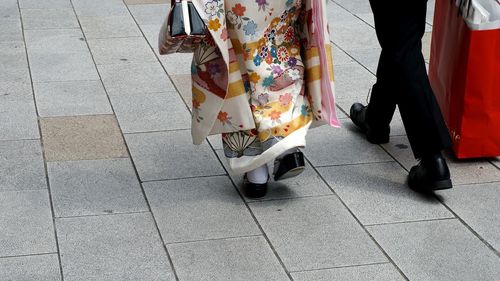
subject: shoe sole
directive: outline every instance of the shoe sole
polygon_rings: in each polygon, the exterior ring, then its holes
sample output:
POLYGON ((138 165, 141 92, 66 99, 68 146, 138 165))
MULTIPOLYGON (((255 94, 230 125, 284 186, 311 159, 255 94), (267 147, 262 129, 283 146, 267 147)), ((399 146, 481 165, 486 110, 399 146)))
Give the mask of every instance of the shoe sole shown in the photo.
POLYGON ((423 192, 427 191, 431 191, 444 190, 453 188, 452 182, 451 179, 446 179, 448 180, 444 180, 433 182, 432 184, 428 184, 417 186, 415 186, 409 185, 410 188, 416 191, 423 191, 423 192))
POLYGON ((275 181, 283 180, 295 177, 299 175, 305 171, 305 166, 301 166, 292 169, 287 172, 280 177, 278 178, 275 177, 275 181))
POLYGON ((452 186, 452 182, 449 178, 448 180, 444 180, 436 182, 430 186, 430 189, 433 190, 441 190, 450 189, 454 186, 452 186))
POLYGON ((259 189, 247 190, 244 191, 244 195, 248 198, 253 199, 258 199, 266 196, 267 192, 267 188, 263 189, 259 189))

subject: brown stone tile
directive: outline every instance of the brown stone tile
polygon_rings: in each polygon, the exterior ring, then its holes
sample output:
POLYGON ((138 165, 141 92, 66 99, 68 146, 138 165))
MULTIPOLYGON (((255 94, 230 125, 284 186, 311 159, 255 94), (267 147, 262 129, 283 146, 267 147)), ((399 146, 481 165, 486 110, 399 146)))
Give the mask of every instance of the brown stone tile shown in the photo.
POLYGON ((170 4, 171 0, 124 0, 124 3, 128 5, 145 4, 170 4))
POLYGON ((122 135, 114 115, 94 115, 92 116, 84 116, 41 118, 41 125, 43 140, 43 144, 47 161, 83 160, 128 157, 128 155, 122 135))
POLYGON ((175 86, 181 95, 181 96, 188 105, 192 105, 192 86, 191 75, 170 75, 171 78, 175 86))

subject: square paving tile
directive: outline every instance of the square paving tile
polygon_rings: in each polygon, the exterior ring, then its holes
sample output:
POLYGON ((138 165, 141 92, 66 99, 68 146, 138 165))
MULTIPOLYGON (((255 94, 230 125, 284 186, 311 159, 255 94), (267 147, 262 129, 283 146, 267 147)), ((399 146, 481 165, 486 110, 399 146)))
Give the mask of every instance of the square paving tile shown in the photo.
POLYGON ((117 38, 95 39, 88 40, 89 45, 94 57, 96 64, 111 64, 129 62, 140 63, 157 62, 157 59, 147 42, 143 37, 132 37, 128 38, 117 38))
POLYGON ((57 252, 49 196, 47 190, 32 190, 30 191, 4 191, 0 192, 0 229, 0 257, 47 253, 52 253, 57 252))
POLYGON ((371 73, 375 75, 377 71, 377 68, 380 56, 381 49, 379 48, 373 48, 371 49, 356 49, 347 51, 349 54, 361 64, 368 69, 371 73))
POLYGON ((165 251, 151 216, 148 212, 139 214, 115 215, 57 219, 57 224, 62 266, 65 280, 71 281, 76 280, 108 280, 125 281, 146 280, 171 281, 175 280, 165 251))
POLYGON ((110 214, 117 213, 148 211, 148 209, 138 180, 133 167, 129 159, 108 159, 106 160, 93 160, 77 161, 55 162, 48 163, 48 170, 55 215, 57 217, 110 214))
POLYGON ((348 267, 314 271, 292 273, 293 281, 329 281, 333 280, 338 281, 364 281, 368 280, 377 281, 401 281, 405 280, 392 264, 386 264, 366 265, 362 266, 348 267))
POLYGON ((496 166, 496 167, 500 169, 500 157, 496 157, 493 161, 492 159, 492 164, 496 166))
POLYGON ((68 116, 83 115, 113 114, 113 112, 101 81, 69 81, 67 82, 56 82, 34 83, 34 89, 39 115, 43 117, 68 116))
POLYGON ((327 3, 326 13, 330 27, 340 23, 347 23, 345 22, 354 23, 359 22, 359 19, 350 12, 340 6, 336 3, 332 1, 326 1, 327 3))
POLYGON ((80 17, 97 16, 101 17, 108 16, 129 16, 128 11, 122 0, 108 0, 104 1, 100 0, 72 0, 73 5, 78 16, 80 17))
POLYGON ((500 269, 498 257, 465 227, 457 220, 445 220, 441 221, 421 222, 374 226, 368 227, 370 232, 405 275, 412 281, 443 281, 496 280, 500 274, 500 269))
POLYGON ((348 112, 352 102, 365 102, 369 92, 376 80, 375 76, 358 63, 350 63, 352 64, 339 65, 335 67, 336 82, 335 86, 336 94, 340 106, 345 105, 341 102, 348 99, 348 104, 347 108, 342 107, 348 112))
POLYGON ((79 16, 79 19, 87 39, 103 38, 122 37, 142 36, 142 35, 139 29, 131 16, 127 15, 128 16, 115 16, 95 17, 79 16))
POLYGON ((335 0, 336 4, 337 3, 352 13, 369 13, 372 11, 371 10, 369 2, 361 0, 335 0))
POLYGON ((175 86, 175 87, 182 97, 186 104, 188 104, 191 109, 192 105, 192 84, 191 75, 189 74, 185 74, 183 75, 170 75, 171 78, 175 86))
POLYGON ((500 252, 500 204, 500 182, 491 183, 471 185, 458 186, 453 189, 439 192, 439 194, 445 204, 451 208, 459 217, 484 239, 498 251, 500 252))
POLYGON ((20 20, 17 18, 13 19, 9 18, 0 18, 0 42, 2 42, 23 41, 23 37, 20 20))
POLYGON ((406 135, 406 131, 400 114, 399 109, 396 109, 392 121, 390 125, 390 135, 393 136, 404 136, 406 135))
POLYGON ((168 130, 191 129, 191 116, 186 106, 176 92, 167 92, 165 93, 131 94, 111 96, 111 101, 121 128, 124 133, 129 133, 168 130))
MULTIPOLYGON (((223 149, 222 138, 221 140, 221 135, 212 135, 207 137, 207 140, 213 148, 215 150, 221 150, 223 149)), ((224 165, 227 163, 223 163, 224 165)))
POLYGON ((0 58, 2 62, 5 60, 6 56, 22 56, 20 57, 26 59, 25 52, 25 47, 24 42, 16 41, 11 41, 9 42, 0 42, 0 52, 1 56, 0 58))
POLYGON ((88 53, 89 51, 82 32, 78 27, 73 29, 56 29, 34 30, 25 30, 25 35, 27 47, 29 54, 58 54, 81 53, 88 53))
POLYGON ((236 237, 254 235, 261 235, 260 231, 228 177, 210 177, 208 178, 201 178, 156 182, 144 183, 144 187, 154 215, 160 229, 164 243, 170 243, 236 237))
POLYGON ((140 26, 152 24, 153 25, 161 25, 166 19, 170 9, 170 2, 165 0, 126 0, 125 3, 134 1, 134 4, 148 4, 146 5, 133 5, 129 6, 130 11, 140 26), (142 1, 143 2, 151 2, 149 3, 138 3, 142 1))
POLYGON ((44 281, 61 281, 61 276, 59 266, 59 262, 57 254, 50 254, 46 255, 26 256, 19 257, 5 258, 0 258, 0 276, 2 280, 15 281, 25 281, 29 280, 44 281))
POLYGON ((124 3, 130 5, 147 4, 170 4, 170 1, 168 0, 124 0, 124 3))
POLYGON ((427 23, 431 25, 433 24, 433 20, 435 11, 435 0, 429 0, 427 3, 427 23))
MULTIPOLYGON (((245 200, 250 202, 255 201, 281 199, 285 199, 306 197, 326 195, 332 195, 332 192, 321 178, 313 169, 307 161, 306 164, 306 169, 300 176, 276 182, 271 180, 268 184, 268 193, 264 198, 257 200, 245 197, 245 200)), ((222 150, 217 150, 219 157, 229 173, 232 179, 240 190, 241 191, 243 180, 243 175, 234 174, 229 167, 227 160, 222 150)), ((272 175, 273 169, 271 162, 269 165, 269 174, 272 175)))
POLYGON ((331 34, 333 42, 343 49, 345 50, 360 49, 372 48, 376 48, 380 47, 376 36, 375 29, 363 21, 358 19, 358 22, 343 22, 335 24, 331 26, 332 29, 331 34), (353 36, 354 33, 357 36, 353 36))
POLYGON ((42 0, 44 1, 36 0, 19 0, 19 5, 21 9, 46 9, 67 8, 72 8, 70 0, 42 0))
POLYGON ((352 57, 349 56, 346 52, 335 45, 333 45, 333 56, 334 70, 335 74, 337 74, 336 70, 336 66, 341 65, 350 64, 355 62, 352 57))
POLYGON ((249 203, 251 208, 264 231, 289 271, 301 271, 362 264, 386 262, 386 258, 354 218, 335 195, 326 197, 249 203))
POLYGON ((167 247, 172 257, 173 263, 180 281, 224 280, 239 281, 282 281, 289 280, 285 272, 274 255, 271 249, 264 238, 260 237, 250 237, 233 239, 204 241, 192 243, 168 245, 167 247))
POLYGON ((126 157, 128 156, 122 136, 115 117, 111 115, 99 115, 97 116, 57 117, 41 118, 41 125, 44 143, 45 154, 47 161, 87 160, 126 157))
MULTIPOLYGON (((486 160, 455 160, 447 157, 453 183, 456 185, 465 184, 482 183, 500 181, 500 170, 495 167, 489 162, 486 160)), ((390 143, 384 145, 388 152, 392 155, 408 170, 417 163, 412 154, 407 137, 403 136, 398 137, 391 137, 390 143)))
POLYGON ((19 17, 19 9, 16 0, 4 0, 0 2, 0 19, 15 19, 19 17))
POLYGON ((15 96, 17 97, 21 96, 28 97, 32 99, 33 95, 31 85, 31 81, 27 79, 26 80, 10 81, 0 81, 0 96, 15 96))
MULTIPOLYGON (((158 49, 158 35, 160 30, 162 26, 162 21, 159 21, 161 22, 150 24, 140 24, 140 28, 144 35, 150 46, 152 46, 157 56, 160 56, 158 49)), ((162 59, 172 56, 176 57, 177 56, 183 56, 190 55, 192 58, 192 54, 187 54, 177 53, 174 55, 166 55, 159 57, 162 59)))
POLYGON ((81 52, 77 53, 44 54, 30 54, 30 65, 33 82, 50 82, 71 81, 94 80, 99 80, 99 77, 91 56, 89 52, 81 52))
POLYGON ((426 32, 423 37, 422 40, 422 52, 425 60, 428 64, 430 60, 430 57, 432 34, 431 32, 426 32))
POLYGON ((175 54, 177 55, 173 55, 161 56, 160 58, 162 63, 166 70, 169 75, 191 74, 191 68, 192 54, 175 54))
POLYGON ((448 211, 440 202, 433 197, 427 197, 419 194, 409 189, 406 185, 407 172, 398 164, 394 162, 384 163, 342 166, 320 168, 319 171, 322 176, 363 224, 376 224, 444 218, 450 218, 454 215, 448 211))
POLYGON ((26 95, 19 96, 14 94, 0 94, 0 121, 0 140, 36 139, 40 138, 36 111, 34 102, 32 96, 26 95))
POLYGON ((45 172, 40 141, 36 140, 27 140, 25 141, 4 141, 0 142, 0 178, 2 179, 0 182, 0 190, 24 190, 47 189, 45 172))
POLYGON ((2 42, 0 45, 1 50, 0 53, 0 67, 2 70, 0 73, 0 81, 24 81, 29 80, 29 75, 28 64, 23 44, 19 42, 2 42))
POLYGON ((27 30, 33 29, 68 28, 80 28, 76 16, 72 8, 62 8, 60 9, 22 9, 21 13, 23 21, 23 28, 27 30))
POLYGON ((98 65, 98 68, 106 89, 110 95, 121 95, 125 93, 157 93, 171 91, 176 91, 165 72, 159 63, 148 63, 140 64, 130 63, 128 64, 98 65))
POLYGON ((193 145, 190 131, 185 130, 181 131, 159 132, 152 133, 130 134, 125 135, 126 141, 139 174, 142 181, 183 178, 192 177, 222 175, 226 174, 212 149, 205 142, 199 146, 193 145))
POLYGON ((307 145, 304 151, 307 157, 314 166, 324 166, 381 162, 390 161, 393 159, 379 146, 368 143, 364 137, 354 129, 348 120, 343 123, 344 128, 338 129, 325 126, 311 130, 308 134, 307 139, 307 145))
POLYGON ((359 13, 355 15, 360 18, 372 27, 375 28, 374 17, 372 12, 368 13, 359 13))

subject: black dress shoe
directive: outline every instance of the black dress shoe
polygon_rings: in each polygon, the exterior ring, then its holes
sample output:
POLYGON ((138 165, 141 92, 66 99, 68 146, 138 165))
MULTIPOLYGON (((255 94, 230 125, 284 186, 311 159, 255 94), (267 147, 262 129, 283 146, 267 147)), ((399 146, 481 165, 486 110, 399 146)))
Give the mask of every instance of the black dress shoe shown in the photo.
POLYGON ((452 188, 452 182, 450 178, 450 172, 445 160, 440 153, 430 157, 426 157, 422 158, 419 164, 413 167, 410 171, 408 178, 408 183, 409 187, 416 191, 425 192, 436 190, 448 189, 452 188))
POLYGON ((259 198, 263 197, 267 194, 268 186, 267 182, 263 184, 259 184, 250 182, 248 179, 246 173, 243 180, 243 192, 247 197, 252 198, 259 198))
POLYGON ((366 122, 366 112, 367 106, 363 106, 363 105, 359 103, 355 103, 351 106, 350 113, 350 117, 352 121, 362 132, 366 134, 366 137, 369 142, 373 144, 379 144, 388 143, 389 139, 390 127, 388 126, 381 129, 374 129, 370 128, 366 122))
POLYGON ((280 159, 275 161, 274 166, 274 180, 276 181, 294 177, 302 173, 305 169, 305 165, 304 154, 299 151, 292 153, 287 155, 280 159))

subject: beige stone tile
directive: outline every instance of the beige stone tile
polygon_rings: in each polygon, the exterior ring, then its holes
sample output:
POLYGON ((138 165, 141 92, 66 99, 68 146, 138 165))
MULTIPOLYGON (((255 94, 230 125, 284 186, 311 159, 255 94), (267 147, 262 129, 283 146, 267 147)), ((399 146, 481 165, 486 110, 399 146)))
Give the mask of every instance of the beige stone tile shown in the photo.
POLYGON ((124 3, 128 5, 145 4, 165 4, 170 3, 170 0, 124 0, 124 3))
POLYGON ((127 151, 117 122, 115 116, 111 115, 95 115, 91 116, 84 116, 41 118, 41 125, 44 149, 47 161, 87 160, 128 157, 127 151))

